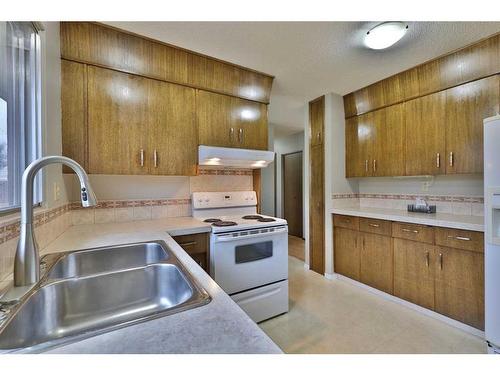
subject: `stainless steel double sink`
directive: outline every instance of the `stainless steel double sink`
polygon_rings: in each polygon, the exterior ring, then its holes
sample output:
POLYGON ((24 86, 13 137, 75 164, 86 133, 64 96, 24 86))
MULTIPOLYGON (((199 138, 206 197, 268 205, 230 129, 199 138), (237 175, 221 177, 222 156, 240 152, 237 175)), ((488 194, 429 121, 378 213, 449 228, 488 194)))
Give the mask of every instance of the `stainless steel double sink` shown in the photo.
POLYGON ((39 283, 16 305, 9 312, 6 320, 0 324, 0 352, 22 351, 27 352, 35 352, 132 324, 194 308, 210 302, 210 296, 194 279, 163 241, 154 241, 46 255, 41 261, 45 266, 45 271, 39 283))

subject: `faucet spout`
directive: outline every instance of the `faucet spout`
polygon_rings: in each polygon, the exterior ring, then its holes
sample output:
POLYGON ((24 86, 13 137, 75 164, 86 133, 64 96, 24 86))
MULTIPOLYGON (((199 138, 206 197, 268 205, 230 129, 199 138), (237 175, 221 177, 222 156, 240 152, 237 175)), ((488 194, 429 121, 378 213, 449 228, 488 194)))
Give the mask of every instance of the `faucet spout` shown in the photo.
POLYGON ((14 266, 14 287, 24 287, 34 284, 39 281, 40 275, 40 270, 38 246, 34 235, 33 216, 33 189, 34 179, 38 171, 45 166, 57 163, 63 164, 73 169, 78 177, 81 185, 80 194, 83 207, 90 207, 96 205, 97 201, 94 192, 90 185, 87 174, 81 166, 75 161, 69 158, 62 156, 47 156, 36 160, 29 165, 25 170, 22 177, 21 194, 21 224, 19 241, 17 247, 14 266))

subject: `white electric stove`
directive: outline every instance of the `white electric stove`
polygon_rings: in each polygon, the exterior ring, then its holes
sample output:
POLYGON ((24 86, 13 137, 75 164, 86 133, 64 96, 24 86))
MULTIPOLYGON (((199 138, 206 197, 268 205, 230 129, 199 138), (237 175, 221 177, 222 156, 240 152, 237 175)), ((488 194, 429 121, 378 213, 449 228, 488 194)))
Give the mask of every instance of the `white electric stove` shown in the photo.
POLYGON ((213 224, 210 239, 210 275, 254 321, 259 322, 288 311, 288 229, 286 220, 263 215, 257 215, 257 197, 254 191, 242 192, 202 192, 192 193, 193 217, 213 224))

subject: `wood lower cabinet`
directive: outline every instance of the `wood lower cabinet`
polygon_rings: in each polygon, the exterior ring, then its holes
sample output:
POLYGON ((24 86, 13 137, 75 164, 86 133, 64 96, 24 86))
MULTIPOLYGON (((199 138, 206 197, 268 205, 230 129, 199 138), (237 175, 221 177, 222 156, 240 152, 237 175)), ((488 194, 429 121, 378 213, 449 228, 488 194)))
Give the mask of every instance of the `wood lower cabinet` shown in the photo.
POLYGON ((201 233, 197 234, 174 236, 171 237, 182 247, 208 274, 209 270, 209 258, 210 254, 209 235, 206 233, 201 233))
POLYGON ((334 271, 337 273, 358 281, 360 281, 360 247, 358 243, 358 233, 357 231, 340 227, 336 227, 334 230, 334 271))
POLYGON ((310 142, 311 146, 323 144, 324 140, 324 120, 325 102, 325 98, 326 97, 322 96, 310 102, 309 107, 310 129, 310 142))
POLYGON ((311 167, 310 170, 310 187, 309 232, 309 244, 310 266, 313 271, 323 274, 324 272, 324 210, 324 154, 323 145, 311 147, 310 152, 311 167))
POLYGON ((360 237, 362 240, 362 245, 360 257, 360 281, 379 290, 392 294, 393 290, 393 253, 391 237, 369 233, 362 233, 360 237))
POLYGON ((203 145, 267 150, 268 146, 267 139, 267 106, 263 104, 228 96, 200 90, 197 90, 197 116, 199 136, 199 143, 203 145))
POLYGON ((430 309, 434 309, 434 271, 435 255, 434 246, 419 242, 396 238, 394 240, 394 295, 401 298, 430 309))
POLYGON ((448 248, 439 246, 436 250, 436 256, 437 260, 434 264, 435 272, 435 310, 442 314, 463 322, 479 329, 484 330, 484 257, 482 253, 470 251, 448 248))
POLYGON ((335 272, 368 285, 395 296, 439 313, 479 329, 484 330, 484 246, 483 233, 471 231, 397 222, 393 222, 391 233, 386 229, 391 223, 390 221, 367 219, 342 215, 334 215, 334 268, 335 272), (375 234, 376 230, 387 234, 375 234), (372 227, 368 224, 380 224, 372 227))

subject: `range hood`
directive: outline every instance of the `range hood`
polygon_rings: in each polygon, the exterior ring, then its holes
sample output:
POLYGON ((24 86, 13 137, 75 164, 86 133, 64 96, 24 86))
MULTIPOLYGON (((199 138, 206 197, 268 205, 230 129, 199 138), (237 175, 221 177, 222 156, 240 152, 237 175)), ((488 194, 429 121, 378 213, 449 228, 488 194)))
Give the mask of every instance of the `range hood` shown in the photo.
POLYGON ((215 166, 239 168, 244 168, 257 169, 267 167, 270 163, 274 161, 274 157, 275 153, 271 151, 218 147, 199 145, 199 165, 208 166, 215 166))

